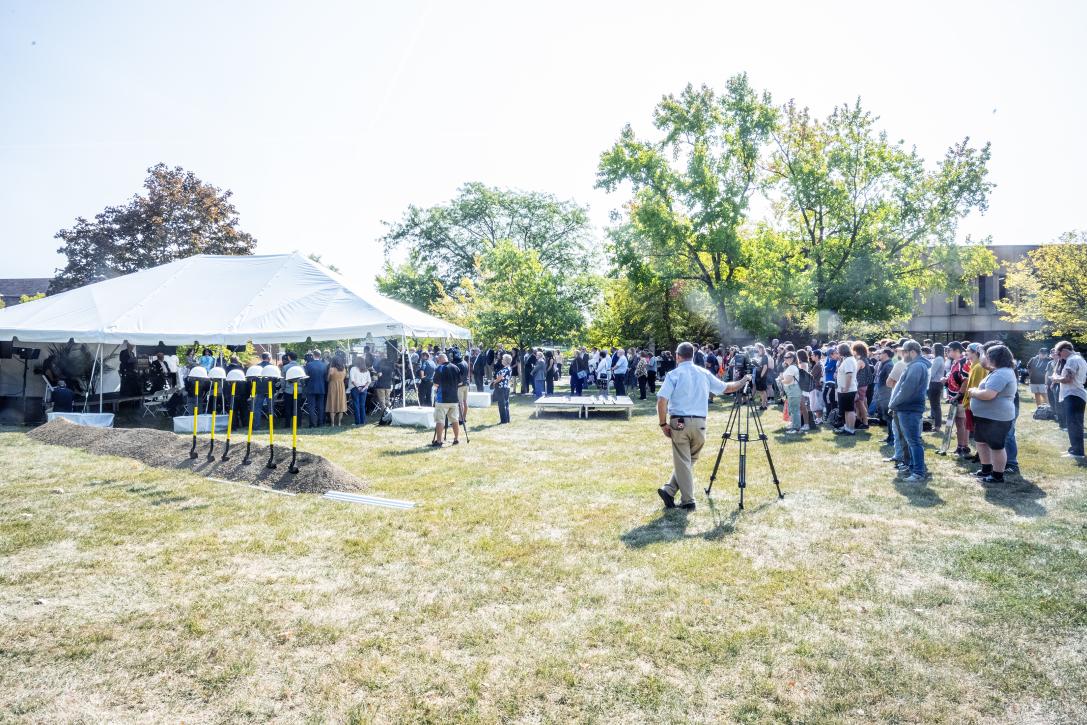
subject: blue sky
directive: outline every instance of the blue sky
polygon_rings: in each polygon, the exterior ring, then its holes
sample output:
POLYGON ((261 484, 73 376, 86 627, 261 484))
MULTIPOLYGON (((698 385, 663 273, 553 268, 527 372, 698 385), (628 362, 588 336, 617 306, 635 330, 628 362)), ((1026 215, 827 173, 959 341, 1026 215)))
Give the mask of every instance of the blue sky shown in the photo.
POLYGON ((987 216, 968 219, 963 231, 1002 243, 1039 242, 1086 225, 1081 178, 1087 155, 1082 135, 1087 126, 1087 3, 601 2, 500 3, 70 2, 0 1, 0 276, 49 276, 60 263, 53 234, 81 215, 88 217, 139 192, 146 168, 160 161, 192 170, 205 180, 233 191, 244 229, 258 237, 258 252, 315 251, 353 275, 368 276, 380 268, 382 220, 396 220, 409 203, 428 205, 448 199, 466 181, 546 191, 587 204, 600 227, 623 199, 593 189, 596 162, 626 122, 645 131, 658 98, 691 82, 722 86, 726 77, 744 70, 779 102, 794 98, 821 114, 860 95, 892 137, 904 139, 932 161, 961 136, 993 143, 992 180, 998 184, 987 216))

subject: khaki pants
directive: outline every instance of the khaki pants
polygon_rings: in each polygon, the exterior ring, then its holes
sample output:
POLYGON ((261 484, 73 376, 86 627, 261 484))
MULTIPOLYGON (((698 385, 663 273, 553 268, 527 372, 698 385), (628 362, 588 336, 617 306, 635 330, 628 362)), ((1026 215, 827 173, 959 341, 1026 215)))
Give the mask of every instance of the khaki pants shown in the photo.
POLYGON ((682 494, 681 503, 694 502, 694 482, 693 465, 697 460, 705 442, 706 420, 699 418, 685 418, 683 430, 676 430, 676 418, 668 418, 671 429, 671 437, 674 469, 672 477, 664 487, 670 495, 675 496, 677 490, 682 494))

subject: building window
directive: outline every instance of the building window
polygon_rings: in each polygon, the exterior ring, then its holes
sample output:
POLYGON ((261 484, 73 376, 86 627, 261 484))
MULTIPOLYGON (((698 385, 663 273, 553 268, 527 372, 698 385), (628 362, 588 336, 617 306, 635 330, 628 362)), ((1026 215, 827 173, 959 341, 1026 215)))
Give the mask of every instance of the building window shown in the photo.
POLYGON ((1001 274, 998 278, 998 297, 1000 300, 1004 300, 1008 298, 1007 285, 1006 286, 1007 279, 1005 274, 1001 274))
POLYGON ((966 299, 960 294, 957 299, 957 305, 959 309, 966 309, 968 305, 966 299))
POLYGON ((981 309, 988 307, 988 276, 983 275, 978 277, 978 308, 981 309))

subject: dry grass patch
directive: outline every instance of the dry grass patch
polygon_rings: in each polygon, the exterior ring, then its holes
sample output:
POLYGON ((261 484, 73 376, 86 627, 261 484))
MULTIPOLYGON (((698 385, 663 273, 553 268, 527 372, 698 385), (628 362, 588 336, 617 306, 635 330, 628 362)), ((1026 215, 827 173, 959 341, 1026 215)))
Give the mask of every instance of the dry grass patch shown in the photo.
MULTIPOLYGON (((933 458, 934 480, 918 490, 893 481, 872 435, 844 441, 823 432, 787 442, 767 418, 786 499, 777 501, 759 448, 751 453, 747 512, 735 514, 734 450, 717 480, 716 501, 689 515, 661 513, 653 490, 668 473, 670 456, 645 403, 632 418, 529 417, 529 405, 516 404, 513 425, 497 427, 495 411, 473 411, 472 444, 437 451, 426 448, 428 432, 372 427, 303 435, 303 447, 338 464, 368 485, 371 493, 416 501, 418 509, 398 511, 347 505, 307 496, 275 496, 116 458, 44 446, 9 428, 0 440, 0 713, 26 721, 683 722, 945 722, 1019 720, 1060 722, 1087 721, 1087 484, 1083 473, 1056 457, 1064 447, 1054 425, 1022 418, 1020 459, 1027 477, 1000 489, 984 489, 954 460, 933 458)), ((724 417, 716 407, 700 476, 707 479, 724 417)))

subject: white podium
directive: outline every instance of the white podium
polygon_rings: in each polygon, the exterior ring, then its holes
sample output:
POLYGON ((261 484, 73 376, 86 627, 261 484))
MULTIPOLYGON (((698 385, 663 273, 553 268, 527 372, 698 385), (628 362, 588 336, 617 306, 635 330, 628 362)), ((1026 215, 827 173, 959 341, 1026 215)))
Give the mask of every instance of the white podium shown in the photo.
POLYGON ((393 425, 408 426, 417 426, 430 428, 434 427, 434 407, 410 406, 406 407, 396 408, 390 409, 393 425))
POLYGON ((467 398, 467 404, 469 408, 488 408, 491 404, 491 392, 486 391, 482 392, 469 391, 467 398))

